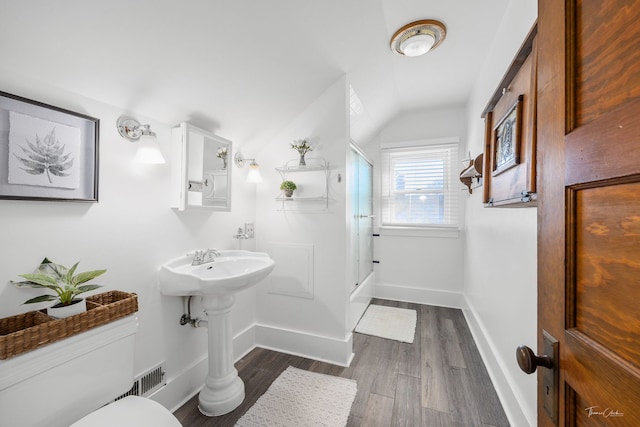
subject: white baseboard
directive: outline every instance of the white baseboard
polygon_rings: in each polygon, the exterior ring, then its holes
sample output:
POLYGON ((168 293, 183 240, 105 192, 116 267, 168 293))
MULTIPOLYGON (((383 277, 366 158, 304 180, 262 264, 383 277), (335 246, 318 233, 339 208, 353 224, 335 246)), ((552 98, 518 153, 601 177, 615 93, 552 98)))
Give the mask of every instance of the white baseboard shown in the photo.
POLYGON ((256 347, 255 323, 235 335, 233 339, 234 359, 236 362, 247 354, 256 347))
POLYGON ((375 283, 373 287, 373 296, 377 298, 416 303, 427 305, 431 305, 455 308, 462 308, 464 301, 462 293, 432 289, 411 287, 389 284, 375 283))
POLYGON ((267 325, 255 325, 256 346, 263 348, 334 364, 341 366, 348 366, 353 358, 352 345, 352 334, 350 333, 343 339, 338 339, 311 334, 304 332, 286 329, 267 325))
POLYGON ((512 388, 511 384, 515 384, 514 380, 504 365, 503 359, 499 356, 491 339, 476 312, 465 296, 463 311, 464 315, 480 354, 483 360, 493 384, 504 409, 510 424, 514 426, 528 426, 532 427, 537 425, 537 415, 533 413, 526 414, 521 403, 522 398, 517 391, 512 388))

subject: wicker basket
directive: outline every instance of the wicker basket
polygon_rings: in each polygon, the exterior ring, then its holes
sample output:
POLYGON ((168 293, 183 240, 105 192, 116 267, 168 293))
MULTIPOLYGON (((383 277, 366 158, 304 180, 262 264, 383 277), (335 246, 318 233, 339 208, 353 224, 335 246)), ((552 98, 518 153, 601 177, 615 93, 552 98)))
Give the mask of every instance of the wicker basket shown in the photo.
POLYGON ((74 335, 113 321, 138 311, 137 295, 120 291, 110 291, 85 298, 87 305, 87 311, 67 318, 58 319, 50 317, 43 311, 33 311, 6 318, 0 319, 0 359, 6 359, 74 335))

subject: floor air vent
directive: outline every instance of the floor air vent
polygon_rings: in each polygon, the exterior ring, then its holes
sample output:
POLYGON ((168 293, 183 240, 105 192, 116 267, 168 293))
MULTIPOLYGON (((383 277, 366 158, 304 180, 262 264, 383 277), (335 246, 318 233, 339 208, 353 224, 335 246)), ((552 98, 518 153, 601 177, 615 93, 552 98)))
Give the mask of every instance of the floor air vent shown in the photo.
POLYGON ((146 373, 137 377, 134 381, 132 388, 128 391, 115 399, 116 401, 123 398, 131 395, 136 396, 147 396, 151 394, 161 387, 165 385, 166 381, 164 380, 165 372, 165 364, 164 362, 146 373))

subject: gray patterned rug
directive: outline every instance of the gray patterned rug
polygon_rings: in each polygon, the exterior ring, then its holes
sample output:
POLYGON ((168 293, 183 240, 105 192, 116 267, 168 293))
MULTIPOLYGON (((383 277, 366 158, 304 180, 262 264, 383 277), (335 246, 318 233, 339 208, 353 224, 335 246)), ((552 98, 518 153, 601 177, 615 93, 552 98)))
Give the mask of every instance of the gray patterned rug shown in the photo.
POLYGON ((235 427, 304 427, 309 426, 342 427, 346 425, 352 404, 355 398, 357 390, 357 384, 355 380, 315 373, 295 368, 290 366, 273 382, 265 394, 260 397, 257 401, 237 423, 235 427))

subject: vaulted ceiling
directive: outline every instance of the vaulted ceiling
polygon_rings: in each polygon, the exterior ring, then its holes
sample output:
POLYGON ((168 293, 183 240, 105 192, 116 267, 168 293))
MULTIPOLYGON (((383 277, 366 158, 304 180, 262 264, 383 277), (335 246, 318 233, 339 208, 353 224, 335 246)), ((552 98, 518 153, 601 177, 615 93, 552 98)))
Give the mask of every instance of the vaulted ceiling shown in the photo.
POLYGON ((20 74, 72 92, 148 116, 171 125, 187 120, 205 126, 238 143, 257 141, 273 136, 345 72, 363 103, 370 125, 363 134, 371 134, 399 112, 465 104, 477 71, 482 65, 509 0, 148 0, 144 1, 116 0, 22 0, 0 2, 0 68, 19 70, 20 74), (399 57, 389 50, 389 39, 400 26, 418 19, 438 19, 447 25, 446 39, 435 51, 418 58, 399 57))

